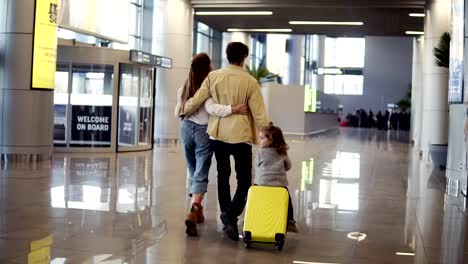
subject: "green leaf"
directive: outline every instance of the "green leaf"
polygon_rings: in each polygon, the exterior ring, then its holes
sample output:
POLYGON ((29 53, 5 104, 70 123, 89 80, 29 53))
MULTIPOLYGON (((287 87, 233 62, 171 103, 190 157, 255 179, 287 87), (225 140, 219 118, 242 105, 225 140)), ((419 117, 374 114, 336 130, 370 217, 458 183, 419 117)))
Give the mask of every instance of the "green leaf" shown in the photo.
POLYGON ((440 39, 437 47, 435 47, 433 51, 437 65, 441 67, 449 68, 450 54, 450 45, 451 37, 450 33, 446 32, 444 33, 443 33, 440 39))
POLYGON ((259 65, 257 69, 252 69, 248 66, 246 64, 246 71, 261 84, 263 83, 275 81, 280 82, 281 79, 280 76, 269 71, 265 65, 265 58, 263 58, 259 65))

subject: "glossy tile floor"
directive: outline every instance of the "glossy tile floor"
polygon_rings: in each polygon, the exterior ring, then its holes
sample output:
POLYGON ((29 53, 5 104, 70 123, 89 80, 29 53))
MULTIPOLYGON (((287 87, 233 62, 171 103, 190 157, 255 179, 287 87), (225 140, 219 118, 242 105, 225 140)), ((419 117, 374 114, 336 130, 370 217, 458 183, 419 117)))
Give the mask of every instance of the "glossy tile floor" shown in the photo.
POLYGON ((186 238, 183 221, 188 207, 184 159, 180 146, 158 146, 151 152, 104 155, 75 154, 71 155, 56 154, 53 161, 32 165, 3 163, 0 180, 0 263, 179 263, 431 263, 468 263, 468 248, 463 201, 458 195, 459 182, 445 181, 444 173, 421 160, 407 143, 407 134, 354 129, 345 129, 306 140, 289 140, 293 169, 289 174, 290 188, 300 233, 288 235, 283 253, 269 247, 246 250, 241 242, 233 242, 224 237, 218 215, 215 165, 210 174, 210 184, 205 206, 207 222, 200 226, 201 235, 197 238, 186 238))

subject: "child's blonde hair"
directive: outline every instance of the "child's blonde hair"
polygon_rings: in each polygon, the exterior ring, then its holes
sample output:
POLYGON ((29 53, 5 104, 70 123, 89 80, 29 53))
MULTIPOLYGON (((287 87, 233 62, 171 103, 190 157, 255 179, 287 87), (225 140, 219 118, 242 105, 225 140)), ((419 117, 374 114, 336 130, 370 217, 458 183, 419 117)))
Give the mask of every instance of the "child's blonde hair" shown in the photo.
POLYGON ((285 141, 282 131, 279 127, 275 126, 274 126, 272 122, 267 126, 263 127, 261 131, 265 137, 269 139, 272 143, 271 142, 271 147, 276 149, 277 153, 281 155, 287 155, 287 150, 288 152, 289 147, 285 141))

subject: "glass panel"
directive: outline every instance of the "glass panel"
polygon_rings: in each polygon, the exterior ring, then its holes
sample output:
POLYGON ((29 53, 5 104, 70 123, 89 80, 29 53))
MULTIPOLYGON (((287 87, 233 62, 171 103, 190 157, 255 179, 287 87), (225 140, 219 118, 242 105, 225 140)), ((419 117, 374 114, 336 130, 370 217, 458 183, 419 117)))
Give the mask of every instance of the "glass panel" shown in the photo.
POLYGON ((365 38, 326 38, 325 43, 325 67, 353 67, 360 68, 364 67, 365 51, 365 38))
POLYGON ((140 68, 135 66, 121 64, 120 88, 119 105, 119 133, 118 140, 119 146, 133 146, 137 144, 137 119, 139 86, 140 78, 139 76, 140 72, 140 68))
POLYGON ((113 65, 85 64, 74 64, 72 67, 72 73, 73 79, 72 83, 71 106, 72 119, 71 124, 71 135, 70 146, 75 147, 111 147, 111 141, 112 100, 113 94, 113 65))
POLYGON ((111 194, 110 183, 110 175, 112 166, 110 158, 69 158, 70 171, 66 173, 63 182, 58 181, 55 187, 51 188, 51 206, 54 208, 65 208, 80 209, 98 211, 110 211, 110 205, 111 194))
POLYGON ((450 103, 463 103, 463 89, 464 57, 464 31, 465 9, 463 0, 452 0, 452 30, 450 46, 450 56, 449 79, 449 91, 448 98, 450 103))
POLYGON ((326 94, 350 95, 363 95, 363 88, 364 76, 360 75, 324 75, 324 90, 326 94))
POLYGON ((206 53, 210 54, 210 46, 211 48, 210 42, 210 38, 200 33, 197 33, 197 53, 205 52, 206 53))
POLYGON ((197 23, 197 28, 198 32, 204 33, 205 34, 209 36, 211 36, 211 32, 210 27, 205 24, 198 22, 197 23))
POLYGON ((151 130, 153 107, 153 70, 150 68, 141 68, 140 91, 140 114, 139 123, 139 145, 147 145, 151 144, 151 136, 152 132, 151 130))
POLYGON ((135 157, 118 157, 117 178, 117 183, 118 187, 117 198, 117 203, 116 208, 117 212, 125 213, 132 212, 136 211, 136 178, 134 174, 136 170, 135 157))
POLYGON ((54 104, 54 145, 59 146, 66 146, 67 130, 67 108, 69 101, 69 95, 68 91, 69 81, 69 64, 58 64, 55 76, 54 104))
POLYGON ((129 33, 130 35, 139 36, 141 35, 140 29, 141 7, 139 7, 135 5, 130 5, 130 20, 129 33))

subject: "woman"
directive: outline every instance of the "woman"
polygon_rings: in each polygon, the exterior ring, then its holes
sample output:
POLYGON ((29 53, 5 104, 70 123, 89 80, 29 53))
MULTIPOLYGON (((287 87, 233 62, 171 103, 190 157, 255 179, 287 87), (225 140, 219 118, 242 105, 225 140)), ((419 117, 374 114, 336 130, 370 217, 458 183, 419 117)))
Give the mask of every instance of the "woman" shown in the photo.
POLYGON ((224 117, 233 114, 246 114, 248 108, 244 105, 237 105, 235 106, 215 104, 211 98, 205 102, 205 106, 200 108, 197 112, 190 116, 181 116, 182 111, 181 106, 183 106, 187 100, 193 96, 199 88, 212 69, 210 57, 205 53, 199 53, 192 60, 189 76, 184 86, 178 90, 178 100, 175 112, 176 116, 180 116, 183 120, 180 132, 181 143, 184 148, 186 161, 189 173, 190 185, 190 192, 192 199, 192 205, 185 221, 187 236, 198 236, 196 225, 203 222, 204 218, 202 204, 203 197, 207 190, 209 168, 210 168, 213 151, 210 142, 209 135, 206 133, 209 115, 224 117))

